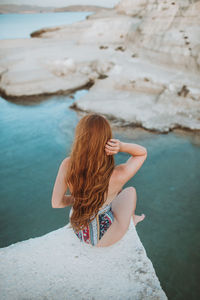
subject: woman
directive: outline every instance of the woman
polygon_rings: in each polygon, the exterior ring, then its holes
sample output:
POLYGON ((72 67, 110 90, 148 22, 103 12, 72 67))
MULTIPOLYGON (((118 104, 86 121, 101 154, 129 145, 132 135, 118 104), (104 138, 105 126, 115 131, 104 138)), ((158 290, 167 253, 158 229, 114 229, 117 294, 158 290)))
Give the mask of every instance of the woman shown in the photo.
POLYGON ((117 139, 112 139, 112 130, 106 118, 98 114, 88 114, 81 119, 76 128, 75 137, 70 156, 64 159, 59 168, 52 195, 52 208, 62 208, 71 205, 70 218, 70 223, 75 233, 80 240, 98 247, 110 246, 120 240, 126 232, 129 226, 131 217, 133 218, 134 225, 143 220, 145 216, 143 213, 141 216, 135 215, 137 196, 136 191, 134 187, 129 187, 122 190, 125 183, 131 179, 140 168, 144 162, 147 156, 147 149, 137 144, 129 143, 125 143, 117 139), (125 152, 131 155, 125 163, 115 166, 114 161, 114 155, 120 152, 125 152), (71 195, 64 195, 69 188, 71 195))

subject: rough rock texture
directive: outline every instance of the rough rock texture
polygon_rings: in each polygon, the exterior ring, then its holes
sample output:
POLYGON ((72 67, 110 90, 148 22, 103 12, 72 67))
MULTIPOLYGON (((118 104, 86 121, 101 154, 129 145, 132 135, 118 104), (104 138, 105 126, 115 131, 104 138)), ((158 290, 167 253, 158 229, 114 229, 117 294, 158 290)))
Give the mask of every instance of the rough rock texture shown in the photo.
MULTIPOLYGON (((198 16, 200 9, 200 1, 189 4, 189 1, 174 1, 169 0, 161 1, 149 0, 151 1, 127 1, 134 3, 134 8, 140 8, 143 2, 143 20, 136 29, 132 28, 131 27, 128 33, 126 42, 128 43, 131 49, 140 49, 140 55, 147 57, 156 63, 164 63, 191 72, 200 72, 200 19, 198 16)), ((125 7, 128 9, 128 5, 125 7)))
POLYGON ((129 229, 122 239, 117 243, 109 247, 103 248, 97 248, 86 244, 82 244, 75 235, 69 224, 57 230, 38 238, 31 239, 0 249, 0 278, 1 300, 42 299, 52 299, 67 300, 88 299, 139 300, 147 299, 150 300, 163 300, 168 299, 161 287, 151 262, 147 256, 131 219, 129 229))
POLYGON ((120 1, 120 2, 116 7, 117 12, 121 14, 125 14, 131 16, 141 16, 145 14, 146 12, 146 8, 148 1, 149 0, 122 0, 124 1, 120 1))
POLYGON ((147 129, 165 132, 180 127, 193 130, 200 130, 200 90, 199 86, 200 72, 200 20, 199 15, 200 1, 187 1, 125 0, 119 3, 114 9, 99 11, 85 20, 75 24, 51 28, 44 28, 31 34, 35 39, 8 40, 0 41, 0 92, 3 97, 15 100, 20 97, 48 94, 63 93, 69 93, 84 87, 91 87, 87 95, 74 103, 73 107, 80 110, 100 112, 118 120, 121 125, 139 125, 147 129))
POLYGON ((148 63, 137 59, 138 64, 134 63, 134 71, 128 60, 124 62, 123 67, 115 65, 109 73, 109 76, 103 80, 99 80, 95 85, 91 87, 90 92, 74 103, 73 108, 91 112, 89 111, 99 112, 106 115, 110 119, 117 118, 119 125, 138 125, 150 130, 157 130, 163 132, 167 132, 171 129, 179 127, 194 129, 200 129, 200 115, 199 98, 200 90, 198 87, 198 80, 187 78, 184 86, 181 80, 181 76, 169 70, 167 71, 148 63), (118 72, 122 73, 124 77, 118 77, 118 72), (149 77, 149 70, 151 70, 151 74, 149 77))

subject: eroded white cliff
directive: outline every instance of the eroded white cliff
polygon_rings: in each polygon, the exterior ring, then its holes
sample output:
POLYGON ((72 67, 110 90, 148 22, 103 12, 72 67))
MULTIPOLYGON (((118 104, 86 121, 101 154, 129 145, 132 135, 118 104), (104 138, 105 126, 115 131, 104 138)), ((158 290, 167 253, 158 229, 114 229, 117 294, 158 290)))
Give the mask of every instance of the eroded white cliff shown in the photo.
POLYGON ((75 235, 69 225, 49 233, 41 237, 31 239, 0 249, 0 279, 1 300, 26 299, 53 299, 66 300, 88 299, 100 300, 105 299, 122 300, 120 299, 141 300, 145 299, 152 300, 163 300, 168 299, 161 287, 152 264, 148 257, 131 220, 129 229, 123 238, 117 243, 109 247, 103 248, 97 248, 86 244, 82 244, 75 235))

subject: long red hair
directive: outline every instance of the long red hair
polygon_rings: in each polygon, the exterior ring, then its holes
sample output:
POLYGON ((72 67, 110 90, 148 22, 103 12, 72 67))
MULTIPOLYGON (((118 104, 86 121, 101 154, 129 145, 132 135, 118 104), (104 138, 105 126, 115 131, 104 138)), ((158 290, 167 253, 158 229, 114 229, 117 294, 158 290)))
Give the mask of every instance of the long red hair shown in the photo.
POLYGON ((114 155, 107 155, 105 151, 105 146, 108 140, 112 138, 112 131, 109 123, 106 118, 98 114, 88 114, 81 119, 78 124, 75 131, 75 138, 72 146, 69 165, 66 178, 67 183, 74 189, 71 192, 74 199, 73 211, 70 220, 71 226, 77 231, 85 228, 96 216, 99 210, 104 203, 107 197, 109 181, 114 168, 114 155))

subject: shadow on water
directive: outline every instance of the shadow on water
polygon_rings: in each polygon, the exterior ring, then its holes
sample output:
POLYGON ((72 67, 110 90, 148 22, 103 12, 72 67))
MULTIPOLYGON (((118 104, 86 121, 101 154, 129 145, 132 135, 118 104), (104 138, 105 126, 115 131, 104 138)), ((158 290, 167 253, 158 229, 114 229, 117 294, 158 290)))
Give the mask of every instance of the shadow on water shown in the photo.
MULTIPOLYGON (((169 299, 197 299, 199 284, 199 216, 200 170, 199 166, 200 156, 200 134, 196 132, 186 132, 179 130, 165 134, 150 133, 140 128, 119 128, 113 125, 114 137, 127 142, 134 142, 144 145, 148 151, 148 157, 141 169, 125 186, 135 186, 137 191, 137 214, 145 212, 146 216, 145 220, 137 226, 137 231, 165 291, 169 299)), ((1 137, 0 158, 1 162, 0 175, 0 192, 1 200, 0 204, 1 218, 0 224, 1 232, 1 248, 16 242, 39 236, 62 227, 68 223, 69 208, 63 209, 52 209, 51 204, 52 191, 59 165, 65 156, 69 155, 76 125, 82 115, 69 108, 74 102, 73 96, 60 95, 46 98, 42 101, 32 103, 28 105, 12 103, 0 98, 0 131, 1 137)), ((117 164, 124 162, 129 156, 124 153, 120 153, 114 157, 117 164)), ((88 91, 82 90, 74 94, 75 100, 88 91)))

